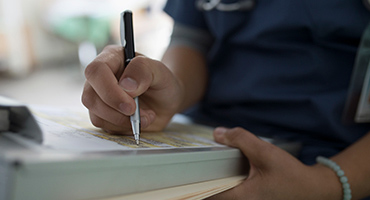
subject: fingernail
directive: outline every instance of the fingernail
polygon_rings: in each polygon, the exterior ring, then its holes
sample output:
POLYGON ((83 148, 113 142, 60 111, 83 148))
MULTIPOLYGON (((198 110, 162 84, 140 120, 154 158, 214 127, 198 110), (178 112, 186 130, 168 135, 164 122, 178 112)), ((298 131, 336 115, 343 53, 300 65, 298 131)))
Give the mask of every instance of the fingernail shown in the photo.
POLYGON ((130 104, 126 103, 120 103, 119 106, 120 111, 124 114, 127 115, 131 115, 132 113, 133 112, 131 107, 130 104))
POLYGON ((218 127, 214 130, 214 134, 217 136, 221 136, 225 134, 228 130, 227 128, 223 127, 218 127))
POLYGON ((144 117, 143 115, 141 118, 141 124, 143 128, 144 126, 144 128, 148 126, 154 121, 155 115, 154 113, 150 112, 148 112, 147 116, 144 117))
POLYGON ((149 119, 152 123, 154 121, 156 116, 154 112, 150 112, 148 113, 149 119))
POLYGON ((140 119, 141 126, 142 128, 146 128, 148 125, 148 121, 147 117, 141 116, 140 119))
POLYGON ((120 85, 125 91, 130 92, 134 91, 136 90, 138 86, 137 82, 133 79, 129 77, 125 77, 127 78, 122 79, 120 83, 119 83, 120 85))

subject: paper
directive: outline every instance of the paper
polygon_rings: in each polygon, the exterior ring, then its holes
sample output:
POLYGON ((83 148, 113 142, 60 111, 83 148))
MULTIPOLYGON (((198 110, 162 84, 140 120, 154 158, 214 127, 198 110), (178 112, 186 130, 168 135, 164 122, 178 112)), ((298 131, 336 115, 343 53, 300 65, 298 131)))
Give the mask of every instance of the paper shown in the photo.
POLYGON ((140 145, 137 146, 132 135, 113 135, 104 132, 100 129, 93 127, 90 122, 86 110, 81 111, 77 111, 73 109, 61 109, 42 107, 30 107, 36 119, 42 130, 44 138, 43 146, 58 150, 77 151, 81 152, 94 151, 130 150, 135 149, 160 149, 183 148, 195 148, 223 146, 213 141, 212 130, 207 127, 191 125, 192 126, 176 123, 172 123, 163 132, 153 133, 142 133, 140 136, 140 145))
POLYGON ((151 191, 135 194, 121 196, 109 198, 103 200, 133 200, 140 199, 163 200, 190 200, 203 199, 214 195, 232 188, 242 183, 247 176, 241 175, 242 176, 237 176, 226 178, 208 181, 192 184, 174 187, 159 190, 151 191))
POLYGON ((349 87, 347 99, 344 110, 343 115, 343 121, 346 123, 370 123, 370 44, 370 24, 368 24, 362 35, 361 42, 358 48, 354 66, 349 87))
POLYGON ((363 83, 362 90, 355 118, 355 121, 360 123, 365 122, 370 122, 370 61, 368 67, 367 65, 366 75, 363 83))

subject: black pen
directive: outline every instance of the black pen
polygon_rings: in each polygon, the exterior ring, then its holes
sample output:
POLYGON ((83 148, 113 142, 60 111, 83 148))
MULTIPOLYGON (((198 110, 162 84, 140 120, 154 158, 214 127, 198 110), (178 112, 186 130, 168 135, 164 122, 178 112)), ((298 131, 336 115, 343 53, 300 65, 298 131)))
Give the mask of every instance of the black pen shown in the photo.
MULTIPOLYGON (((121 43, 124 48, 125 64, 124 62, 125 67, 128 65, 131 60, 135 57, 134 38, 133 31, 132 12, 128 10, 127 10, 122 13, 121 14, 121 22, 120 29, 121 43)), ((137 145, 139 145, 140 141, 140 121, 139 102, 138 97, 134 98, 136 106, 135 113, 132 115, 130 117, 131 124, 134 137, 137 145)))

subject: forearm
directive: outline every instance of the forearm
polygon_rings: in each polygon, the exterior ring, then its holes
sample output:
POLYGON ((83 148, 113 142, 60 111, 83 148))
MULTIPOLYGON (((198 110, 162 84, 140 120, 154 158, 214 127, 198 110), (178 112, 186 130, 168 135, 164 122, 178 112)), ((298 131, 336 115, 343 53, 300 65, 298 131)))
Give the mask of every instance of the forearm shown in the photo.
POLYGON ((165 65, 171 70, 174 75, 178 80, 181 87, 182 101, 177 111, 180 112, 194 104, 200 100, 203 96, 205 92, 207 86, 208 78, 208 74, 206 66, 206 60, 204 56, 201 52, 195 50, 189 47, 181 46, 171 46, 165 53, 162 60, 165 65))
MULTIPOLYGON (((330 159, 337 163, 345 173, 345 175, 348 179, 352 193, 352 199, 359 199, 370 196, 370 161, 369 157, 370 149, 370 132, 369 132, 355 143, 350 146, 338 154, 334 156, 330 159)), ((316 184, 318 184, 318 190, 321 190, 322 194, 325 194, 326 199, 343 199, 343 192, 342 185, 336 173, 331 169, 321 164, 317 164, 312 167, 317 171, 314 173, 319 174, 319 180, 315 180, 316 184)))
POLYGON ((355 143, 350 146, 340 153, 331 158, 334 161, 342 168, 345 173, 347 177, 351 187, 353 199, 358 199, 370 196, 370 132, 369 132, 359 140, 355 143))

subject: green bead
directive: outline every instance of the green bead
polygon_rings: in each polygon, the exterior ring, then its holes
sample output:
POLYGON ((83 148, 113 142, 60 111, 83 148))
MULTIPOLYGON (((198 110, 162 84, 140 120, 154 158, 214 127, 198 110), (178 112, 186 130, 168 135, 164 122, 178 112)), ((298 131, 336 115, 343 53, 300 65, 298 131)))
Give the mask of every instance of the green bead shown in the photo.
POLYGON ((325 158, 321 156, 318 156, 316 159, 316 160, 318 163, 322 163, 325 162, 325 158))
POLYGON ((344 200, 351 200, 352 196, 351 194, 344 194, 343 199, 344 200))
MULTIPOLYGON (((340 165, 339 167, 336 163, 333 167, 333 170, 337 172, 337 171, 341 170, 339 171, 342 171, 340 167, 340 165)), ((344 172, 343 173, 344 175, 344 172)))
POLYGON ((349 189, 350 188, 350 184, 348 183, 343 183, 342 185, 343 189, 349 189))
POLYGON ((337 171, 336 171, 338 176, 341 176, 339 177, 344 176, 344 171, 340 169, 337 171))
POLYGON ((345 175, 345 173, 340 167, 337 163, 327 158, 321 156, 317 156, 316 159, 317 163, 319 163, 325 166, 330 168, 336 173, 339 178, 341 183, 342 183, 343 193, 343 200, 351 200, 352 198, 351 190, 350 188, 350 184, 348 183, 348 179, 345 175))
POLYGON ((344 189, 343 188, 343 193, 346 194, 351 194, 351 190, 348 188, 344 189))
POLYGON ((333 167, 337 164, 336 163, 330 160, 326 160, 328 164, 332 167, 333 167))
POLYGON ((344 176, 342 177, 340 177, 341 184, 342 182, 343 184, 348 182, 348 178, 344 176))

